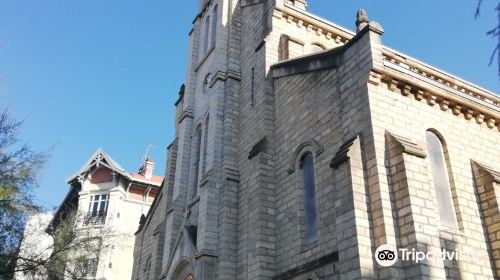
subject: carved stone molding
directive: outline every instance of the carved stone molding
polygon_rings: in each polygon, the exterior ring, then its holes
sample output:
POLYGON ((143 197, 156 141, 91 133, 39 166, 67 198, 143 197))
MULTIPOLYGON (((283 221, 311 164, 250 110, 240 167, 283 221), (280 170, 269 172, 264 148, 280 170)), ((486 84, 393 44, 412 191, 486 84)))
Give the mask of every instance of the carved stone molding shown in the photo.
POLYGON ((234 182, 239 183, 240 179, 239 171, 237 169, 230 167, 226 167, 224 168, 225 172, 225 176, 226 180, 234 182))
MULTIPOLYGON (((439 103, 439 108, 444 112, 450 111, 453 115, 458 116, 463 115, 464 119, 468 120, 475 119, 475 122, 480 125, 485 123, 488 128, 492 129, 496 127, 500 130, 500 117, 491 114, 486 110, 481 110, 476 107, 468 106, 466 100, 461 104, 455 99, 450 99, 440 94, 427 90, 425 90, 420 87, 410 83, 402 81, 385 73, 381 75, 381 83, 385 84, 388 90, 392 92, 398 93, 406 97, 413 96, 415 100, 420 101, 425 99, 426 104, 433 106, 439 103)), ((369 81, 370 83, 375 84, 377 82, 369 81)))
POLYGON ((348 154, 351 147, 354 143, 359 137, 357 134, 356 136, 350 139, 343 144, 339 149, 339 150, 331 161, 330 163, 330 167, 334 169, 338 169, 341 164, 345 162, 349 159, 349 155, 348 154))
POLYGON ((340 27, 336 26, 332 23, 327 23, 325 24, 323 19, 320 19, 313 15, 305 11, 298 11, 292 6, 286 3, 285 5, 287 9, 284 10, 277 7, 274 11, 273 16, 277 18, 282 19, 288 23, 293 24, 300 28, 304 28, 310 32, 314 33, 318 36, 324 36, 328 40, 334 39, 335 43, 342 45, 347 43, 354 35, 350 30, 344 30, 340 27))
POLYGON ((405 153, 416 156, 422 158, 426 158, 427 155, 423 147, 420 146, 420 145, 408 138, 397 135, 390 132, 386 132, 387 137, 388 137, 395 141, 403 153, 405 153))
POLYGON ((203 249, 196 253, 195 258, 198 259, 202 257, 216 257, 218 256, 216 251, 213 250, 203 249))
POLYGON ((472 164, 475 165, 486 172, 486 173, 490 175, 493 181, 497 183, 500 183, 500 171, 497 171, 491 167, 488 166, 482 163, 472 160, 472 164))
POLYGON ((316 156, 320 155, 324 150, 323 146, 321 144, 314 140, 310 140, 300 144, 294 151, 294 152, 290 166, 287 171, 288 171, 288 174, 291 174, 295 172, 295 169, 296 163, 299 157, 304 150, 308 147, 315 155, 316 156))
POLYGON ((179 117, 179 118, 178 122, 181 123, 185 118, 189 118, 193 119, 194 117, 194 116, 193 112, 191 108, 186 108, 179 117))
POLYGON ((266 148, 267 144, 267 137, 264 137, 260 140, 254 145, 249 153, 248 158, 250 160, 252 159, 261 152, 264 152, 266 148))

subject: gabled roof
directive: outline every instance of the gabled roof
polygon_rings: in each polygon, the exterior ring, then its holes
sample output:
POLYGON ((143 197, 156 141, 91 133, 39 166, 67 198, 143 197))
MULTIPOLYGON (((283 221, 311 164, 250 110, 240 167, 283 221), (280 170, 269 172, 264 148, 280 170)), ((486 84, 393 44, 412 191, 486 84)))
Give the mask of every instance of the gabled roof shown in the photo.
POLYGON ((160 187, 163 181, 163 176, 153 176, 150 180, 141 175, 137 173, 129 173, 114 160, 100 147, 85 163, 74 175, 70 177, 66 180, 69 185, 72 182, 95 167, 96 168, 103 166, 108 168, 117 173, 130 180, 135 182, 154 185, 160 187))

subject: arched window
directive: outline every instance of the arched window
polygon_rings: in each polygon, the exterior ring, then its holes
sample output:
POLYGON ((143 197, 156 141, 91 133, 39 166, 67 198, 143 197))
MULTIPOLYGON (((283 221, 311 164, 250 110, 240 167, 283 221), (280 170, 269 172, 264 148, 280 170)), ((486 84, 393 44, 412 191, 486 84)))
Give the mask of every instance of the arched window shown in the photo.
POLYGON ((198 177, 200 161, 201 143, 202 134, 201 125, 200 125, 196 128, 195 137, 195 145, 196 145, 194 150, 195 152, 195 158, 193 172, 194 182, 193 180, 192 197, 196 197, 198 188, 198 177))
POLYGON ((457 226, 456 221, 455 210, 453 201, 445 156, 442 143, 439 137, 433 131, 427 131, 426 138, 433 182, 439 213, 441 225, 454 228, 457 226))
POLYGON ((308 152, 309 153, 304 154, 301 160, 300 167, 302 172, 304 191, 305 222, 306 228, 306 236, 308 241, 313 241, 317 239, 317 228, 316 205, 315 192, 314 169, 314 164, 313 157, 312 153, 308 152))
POLYGON ((205 19, 204 32, 203 50, 203 53, 206 54, 208 50, 209 37, 210 21, 210 16, 207 16, 206 21, 205 19))
POLYGON ((213 10, 213 13, 212 18, 213 16, 212 23, 212 32, 211 45, 212 47, 215 46, 217 34, 218 15, 218 5, 216 5, 213 10))
POLYGON ((324 51, 325 49, 324 47, 318 44, 315 43, 313 44, 309 47, 309 53, 316 53, 324 51))

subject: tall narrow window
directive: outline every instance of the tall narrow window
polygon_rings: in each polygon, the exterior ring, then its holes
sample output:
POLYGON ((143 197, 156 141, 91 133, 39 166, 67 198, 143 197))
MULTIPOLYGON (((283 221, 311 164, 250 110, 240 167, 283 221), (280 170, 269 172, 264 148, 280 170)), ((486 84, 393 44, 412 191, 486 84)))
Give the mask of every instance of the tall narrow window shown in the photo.
POLYGON ((206 19, 204 27, 204 34, 203 49, 203 53, 206 54, 208 50, 209 36, 210 22, 210 18, 209 15, 206 19))
POLYGON ((101 195, 96 195, 90 196, 89 210, 85 219, 85 224, 103 224, 105 221, 105 219, 107 212, 109 198, 109 194, 99 194, 101 195))
POLYGON ((211 45, 212 47, 215 46, 216 42, 217 33, 218 15, 218 6, 216 5, 213 10, 212 21, 212 32, 211 45))
POLYGON ((454 228, 457 226, 454 206, 448 174, 442 142, 436 134, 430 131, 427 131, 426 138, 433 182, 439 213, 441 225, 454 228))
POLYGON ((256 68, 252 67, 251 72, 251 105, 253 108, 255 101, 255 69, 256 68))
POLYGON ((193 178, 194 177, 192 193, 192 198, 196 197, 197 193, 198 185, 198 177, 200 161, 201 141, 202 136, 201 131, 201 125, 199 125, 196 130, 195 135, 195 159, 193 173, 194 171, 193 178))
POLYGON ((203 160, 202 169, 202 173, 205 173, 206 169, 207 159, 208 138, 209 126, 209 117, 208 115, 205 121, 204 135, 203 148, 203 160))
POLYGON ((304 187, 305 218, 306 232, 306 236, 308 241, 313 241, 317 239, 317 225, 316 208, 315 191, 314 170, 313 155, 310 153, 306 153, 302 158, 300 168, 302 172, 304 187))

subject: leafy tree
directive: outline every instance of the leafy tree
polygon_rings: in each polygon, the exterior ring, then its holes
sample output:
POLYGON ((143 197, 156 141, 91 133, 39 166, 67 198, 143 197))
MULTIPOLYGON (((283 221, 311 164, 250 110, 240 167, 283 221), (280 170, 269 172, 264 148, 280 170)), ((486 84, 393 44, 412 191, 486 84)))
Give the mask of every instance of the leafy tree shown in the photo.
POLYGON ((33 202, 33 191, 37 184, 37 175, 46 159, 46 155, 41 153, 35 153, 26 143, 20 143, 18 136, 18 131, 23 122, 13 120, 6 109, 0 112, 0 275, 12 275, 15 264, 12 257, 16 255, 23 233, 26 217, 40 209, 33 202))
POLYGON ((39 216, 43 209, 34 202, 33 192, 37 185, 37 176, 47 159, 47 154, 34 152, 26 143, 21 143, 17 136, 23 122, 13 120, 7 110, 1 110, 0 115, 0 279, 12 279, 21 274, 24 279, 48 279, 52 280, 69 279, 73 280, 88 279, 89 270, 95 268, 98 252, 111 244, 101 244, 103 240, 115 240, 110 229, 96 229, 92 227, 80 227, 84 215, 76 212, 75 205, 66 206, 61 210, 62 214, 55 217, 46 233, 51 233, 43 238, 53 239, 47 244, 40 246, 39 239, 22 238, 26 236, 43 235, 45 230, 38 227, 25 227, 27 219, 39 216))

